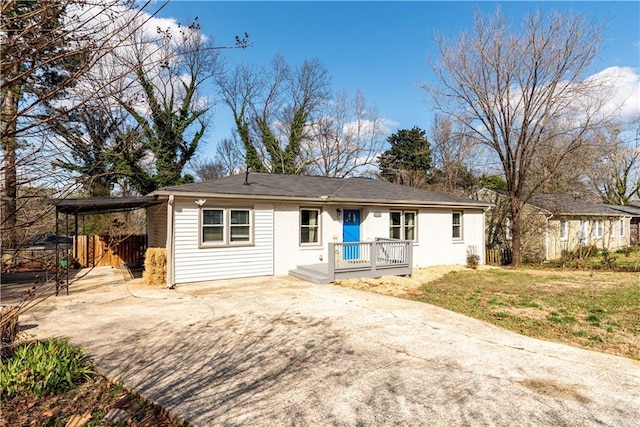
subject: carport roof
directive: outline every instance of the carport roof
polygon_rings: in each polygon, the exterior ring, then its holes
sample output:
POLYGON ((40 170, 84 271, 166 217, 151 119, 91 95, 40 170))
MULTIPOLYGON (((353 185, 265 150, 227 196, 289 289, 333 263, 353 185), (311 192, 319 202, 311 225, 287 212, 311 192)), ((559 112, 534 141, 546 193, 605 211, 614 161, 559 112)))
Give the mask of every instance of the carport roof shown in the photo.
POLYGON ((55 206, 57 212, 68 214, 90 214, 107 213, 122 212, 150 206, 161 203, 156 196, 145 196, 143 197, 110 197, 92 198, 70 199, 53 199, 48 202, 55 206))

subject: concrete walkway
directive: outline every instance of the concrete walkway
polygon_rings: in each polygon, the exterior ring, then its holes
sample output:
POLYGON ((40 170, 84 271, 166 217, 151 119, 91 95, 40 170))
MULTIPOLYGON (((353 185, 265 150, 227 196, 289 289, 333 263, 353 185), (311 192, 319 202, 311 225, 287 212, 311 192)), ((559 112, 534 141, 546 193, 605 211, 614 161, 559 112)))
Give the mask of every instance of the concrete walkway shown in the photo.
POLYGON ((640 422, 640 364, 631 360, 525 337, 430 305, 328 285, 313 285, 288 277, 251 279, 182 286, 175 290, 155 289, 122 280, 120 271, 113 269, 114 281, 91 282, 91 275, 71 286, 70 295, 50 298, 20 318, 27 332, 39 337, 63 336, 88 349, 100 371, 165 407, 173 414, 197 426, 237 425, 250 426, 310 425, 495 426, 637 426, 640 422))

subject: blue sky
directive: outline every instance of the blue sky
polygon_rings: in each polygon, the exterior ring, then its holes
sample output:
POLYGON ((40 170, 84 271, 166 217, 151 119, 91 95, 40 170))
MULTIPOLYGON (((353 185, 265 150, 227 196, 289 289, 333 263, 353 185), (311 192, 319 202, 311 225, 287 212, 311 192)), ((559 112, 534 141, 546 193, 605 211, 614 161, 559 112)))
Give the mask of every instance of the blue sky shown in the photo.
MULTIPOLYGON (((420 84, 432 79, 427 57, 435 54, 434 35, 438 33, 454 37, 472 26, 474 10, 478 8, 484 13, 494 13, 498 6, 518 25, 522 14, 539 9, 544 12, 550 10, 572 11, 606 23, 603 51, 590 70, 594 74, 612 66, 632 67, 637 89, 640 64, 640 1, 568 2, 493 2, 455 1, 441 2, 421 1, 399 2, 370 1, 348 2, 303 2, 187 1, 173 0, 156 16, 187 23, 197 16, 204 33, 213 38, 218 45, 232 45, 236 34, 249 33, 252 47, 244 50, 227 50, 224 54, 229 64, 244 63, 267 66, 275 54, 281 54, 290 65, 298 65, 305 59, 318 59, 329 70, 334 91, 344 90, 352 96, 357 89, 363 93, 368 103, 375 106, 381 115, 389 121, 391 131, 417 126, 426 130, 430 128, 433 115, 420 84)), ((218 104, 201 153, 201 157, 212 158, 219 139, 230 136, 233 125, 230 114, 224 105, 218 104)))

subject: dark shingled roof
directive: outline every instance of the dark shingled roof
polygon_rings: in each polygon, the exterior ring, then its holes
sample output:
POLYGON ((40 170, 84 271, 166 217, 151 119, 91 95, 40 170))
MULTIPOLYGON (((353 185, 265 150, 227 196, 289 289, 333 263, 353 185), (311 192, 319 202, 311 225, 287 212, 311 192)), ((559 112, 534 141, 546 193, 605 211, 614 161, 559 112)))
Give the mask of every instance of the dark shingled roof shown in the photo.
POLYGON ((610 207, 623 213, 634 217, 640 217, 640 205, 622 205, 624 206, 616 205, 610 205, 610 207))
POLYGON ((403 203, 476 206, 480 208, 490 204, 474 200, 431 191, 393 184, 382 180, 366 178, 348 178, 342 179, 316 176, 294 175, 285 175, 258 173, 250 173, 248 179, 248 185, 245 185, 245 175, 243 174, 202 182, 162 188, 150 194, 153 195, 178 195, 182 194, 221 195, 230 195, 252 197, 271 197, 287 199, 318 199, 318 201, 344 201, 403 203))
POLYGON ((557 215, 590 215, 613 216, 620 216, 622 213, 610 205, 592 202, 567 194, 535 194, 529 199, 528 203, 532 205, 543 209, 557 215))

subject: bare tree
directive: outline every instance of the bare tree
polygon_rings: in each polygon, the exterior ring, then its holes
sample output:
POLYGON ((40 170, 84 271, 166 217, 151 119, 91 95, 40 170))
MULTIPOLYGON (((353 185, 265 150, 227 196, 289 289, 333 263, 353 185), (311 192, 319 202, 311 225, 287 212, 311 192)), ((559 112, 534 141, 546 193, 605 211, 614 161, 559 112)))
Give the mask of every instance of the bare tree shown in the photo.
POLYGON ((215 158, 217 162, 222 164, 225 170, 226 175, 234 175, 240 173, 243 167, 246 165, 242 142, 238 138, 235 132, 231 138, 225 138, 220 141, 216 149, 216 154, 215 158))
POLYGON ((513 263, 517 265, 521 262, 520 250, 522 225, 521 216, 522 207, 529 197, 537 192, 542 182, 531 182, 531 165, 549 146, 553 146, 558 156, 551 174, 560 167, 564 158, 588 141, 587 135, 603 123, 603 106, 606 95, 599 80, 584 80, 584 74, 600 50, 603 30, 596 22, 564 13, 552 13, 544 18, 539 12, 524 17, 520 32, 512 31, 513 26, 498 12, 494 17, 487 19, 476 13, 474 29, 454 39, 438 38, 439 60, 432 65, 438 82, 434 85, 425 87, 431 95, 435 108, 462 124, 470 135, 494 154, 500 164, 506 179, 512 225, 513 263))
POLYGON ((42 147, 42 137, 41 133, 53 119, 66 115, 71 110, 91 98, 99 89, 94 86, 94 92, 78 102, 72 103, 52 114, 45 112, 45 106, 66 96, 70 88, 121 41, 120 36, 123 29, 131 26, 130 22, 116 16, 145 16, 146 20, 152 17, 145 10, 147 3, 138 8, 132 7, 135 2, 84 0, 7 0, 0 3, 0 42, 2 46, 0 61, 0 102, 1 106, 0 137, 3 153, 2 172, 4 180, 2 190, 1 222, 3 247, 15 247, 19 225, 18 216, 19 176, 26 173, 19 170, 27 166, 20 163, 21 151, 33 153, 33 147, 42 147))
POLYGON ((464 129, 459 129, 451 118, 436 114, 431 127, 431 150, 435 168, 432 187, 448 193, 459 193, 467 195, 473 191, 477 180, 472 171, 481 158, 481 148, 474 139, 465 134, 464 129))
POLYGON ((219 78, 218 83, 223 100, 231 109, 239 136, 245 148, 247 165, 257 172, 264 172, 294 174, 304 171, 305 165, 301 158, 301 146, 308 137, 307 130, 315 115, 328 98, 329 77, 325 68, 316 60, 305 60, 299 68, 292 68, 279 56, 275 56, 270 70, 242 65, 237 67, 228 74, 219 78))
POLYGON ((192 162, 196 181, 207 181, 221 178, 227 175, 227 171, 224 164, 216 160, 206 159, 199 159, 192 162))
POLYGON ((625 133, 623 124, 618 124, 609 128, 598 136, 608 146, 607 150, 601 151, 600 162, 598 166, 591 169, 590 180, 592 185, 605 203, 616 205, 626 205, 635 197, 640 199, 640 118, 636 118, 628 124, 629 130, 625 133))
POLYGON ((350 99, 345 92, 338 93, 333 102, 327 103, 325 113, 308 126, 310 137, 302 144, 302 157, 307 165, 307 170, 310 174, 341 178, 352 175, 366 174, 378 169, 374 166, 378 155, 382 152, 385 141, 386 128, 381 117, 374 108, 368 106, 362 93, 357 91, 354 99, 350 99))

